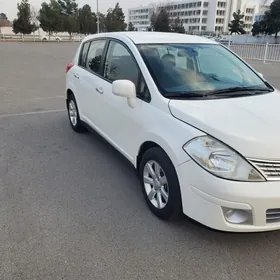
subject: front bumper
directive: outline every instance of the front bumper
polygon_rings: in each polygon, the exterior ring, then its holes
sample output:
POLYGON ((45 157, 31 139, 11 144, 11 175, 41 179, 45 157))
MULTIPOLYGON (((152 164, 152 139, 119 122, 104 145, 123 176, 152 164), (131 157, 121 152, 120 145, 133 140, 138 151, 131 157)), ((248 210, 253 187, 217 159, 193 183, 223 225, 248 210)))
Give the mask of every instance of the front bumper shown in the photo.
POLYGON ((238 182, 221 179, 214 176, 203 169, 191 160, 176 168, 181 188, 183 211, 189 217, 211 228, 224 231, 239 232, 252 232, 276 230, 280 229, 280 182, 238 182), (252 213, 252 222, 245 224, 236 224, 228 222, 222 209, 224 207, 230 209, 238 209, 248 211, 252 213), (277 213, 279 208, 279 215, 277 213))

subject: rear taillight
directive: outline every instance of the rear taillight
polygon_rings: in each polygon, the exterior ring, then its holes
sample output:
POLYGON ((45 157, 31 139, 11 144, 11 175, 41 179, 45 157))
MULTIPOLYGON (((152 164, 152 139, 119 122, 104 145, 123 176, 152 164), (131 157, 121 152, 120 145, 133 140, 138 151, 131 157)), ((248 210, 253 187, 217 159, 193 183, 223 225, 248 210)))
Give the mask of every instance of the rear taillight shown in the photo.
POLYGON ((68 71, 75 65, 73 63, 69 63, 66 68, 66 73, 70 72, 68 71))

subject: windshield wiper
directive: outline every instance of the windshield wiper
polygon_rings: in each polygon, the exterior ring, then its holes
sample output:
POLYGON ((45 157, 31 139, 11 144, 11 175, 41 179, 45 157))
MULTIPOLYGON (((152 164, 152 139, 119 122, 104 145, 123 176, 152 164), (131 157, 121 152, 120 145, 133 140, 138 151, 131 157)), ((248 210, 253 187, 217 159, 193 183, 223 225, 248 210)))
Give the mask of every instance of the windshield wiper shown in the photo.
POLYGON ((216 90, 205 92, 204 96, 220 95, 227 96, 245 96, 254 95, 258 93, 264 93, 271 92, 274 90, 269 88, 249 87, 232 87, 230 88, 216 90))
POLYGON ((260 93, 266 93, 271 92, 274 90, 269 88, 249 87, 230 87, 232 88, 220 89, 222 90, 202 91, 189 91, 179 92, 169 93, 164 96, 171 99, 173 98, 184 99, 194 99, 206 97, 213 97, 217 96, 221 97, 230 97, 234 96, 238 97, 243 96, 249 96, 254 95, 260 93))
POLYGON ((187 92, 179 92, 169 93, 165 95, 166 98, 170 98, 170 99, 174 98, 183 99, 190 99, 203 98, 205 95, 203 93, 199 92, 189 92, 185 91, 187 92))

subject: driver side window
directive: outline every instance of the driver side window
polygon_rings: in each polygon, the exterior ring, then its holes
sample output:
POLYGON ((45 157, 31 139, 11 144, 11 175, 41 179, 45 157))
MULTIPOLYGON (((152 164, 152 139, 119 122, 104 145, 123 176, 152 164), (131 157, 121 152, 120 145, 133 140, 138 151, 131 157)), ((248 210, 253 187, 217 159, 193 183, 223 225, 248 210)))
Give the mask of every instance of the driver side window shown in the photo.
POLYGON ((111 41, 109 46, 105 63, 105 70, 104 77, 112 82, 116 80, 122 79, 126 79, 131 81, 137 86, 138 81, 139 71, 136 63, 129 52, 122 44, 112 41, 111 41))
POLYGON ((108 49, 105 61, 104 77, 108 80, 112 82, 116 80, 123 79, 129 80, 135 84, 136 89, 137 93, 137 97, 138 97, 148 102, 150 95, 148 88, 139 68, 134 58, 125 46, 115 41, 111 41, 108 49))

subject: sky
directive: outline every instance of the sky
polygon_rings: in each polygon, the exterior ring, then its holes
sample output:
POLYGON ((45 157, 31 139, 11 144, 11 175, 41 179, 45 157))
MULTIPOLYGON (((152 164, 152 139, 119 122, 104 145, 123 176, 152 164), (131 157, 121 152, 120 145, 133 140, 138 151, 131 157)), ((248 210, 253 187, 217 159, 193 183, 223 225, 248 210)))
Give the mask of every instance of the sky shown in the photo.
MULTIPOLYGON (((152 1, 150 0, 140 0, 136 1, 130 0, 118 0, 120 1, 112 0, 99 0, 99 11, 104 13, 110 8, 115 6, 116 2, 120 2, 119 3, 125 14, 127 16, 128 12, 128 8, 130 8, 141 5, 145 5, 150 3, 157 2, 157 0, 152 1)), ((21 1, 19 0, 0 0, 0 13, 5 13, 8 17, 9 20, 13 20, 16 16, 17 12, 17 3, 21 1)), ((76 1, 80 7, 86 4, 89 4, 94 12, 96 11, 96 1, 98 0, 76 0, 76 1)), ((45 1, 50 2, 47 0, 29 0, 30 4, 36 8, 38 10, 40 9, 41 3, 45 1)))

